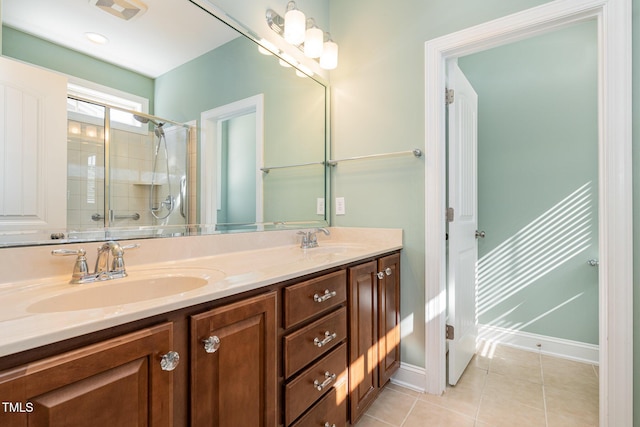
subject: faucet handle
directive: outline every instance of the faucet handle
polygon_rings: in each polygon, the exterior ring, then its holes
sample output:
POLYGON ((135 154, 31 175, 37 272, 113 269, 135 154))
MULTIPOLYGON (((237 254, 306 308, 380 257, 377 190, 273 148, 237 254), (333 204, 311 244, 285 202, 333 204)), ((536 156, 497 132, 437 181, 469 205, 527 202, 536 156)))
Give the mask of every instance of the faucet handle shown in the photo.
POLYGON ((61 249, 52 250, 52 255, 57 256, 67 256, 76 255, 77 257, 74 267, 72 275, 71 283, 79 283, 80 280, 86 277, 89 273, 86 256, 86 251, 81 248, 77 250, 61 249))
POLYGON ((114 254, 111 267, 111 272, 117 274, 121 274, 126 277, 126 273, 123 255, 125 250, 132 249, 140 248, 140 244, 129 244, 131 245, 120 246, 120 250, 114 254))

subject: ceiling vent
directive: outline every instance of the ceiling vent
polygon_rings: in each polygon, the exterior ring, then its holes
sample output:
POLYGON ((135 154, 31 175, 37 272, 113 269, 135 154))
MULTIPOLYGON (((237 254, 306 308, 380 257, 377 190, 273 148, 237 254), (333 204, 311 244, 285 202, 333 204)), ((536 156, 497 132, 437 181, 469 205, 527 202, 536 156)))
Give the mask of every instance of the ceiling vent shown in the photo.
POLYGON ((129 21, 135 18, 138 18, 146 12, 148 8, 142 1, 138 0, 89 0, 89 3, 112 15, 124 20, 129 21))

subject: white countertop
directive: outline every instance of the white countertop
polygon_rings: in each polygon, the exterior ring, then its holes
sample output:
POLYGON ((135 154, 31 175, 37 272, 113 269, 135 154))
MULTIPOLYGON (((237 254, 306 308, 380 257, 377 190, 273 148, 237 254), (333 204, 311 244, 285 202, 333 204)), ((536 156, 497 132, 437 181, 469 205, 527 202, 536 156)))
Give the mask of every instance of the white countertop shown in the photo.
MULTIPOLYGON (((305 250, 299 247, 296 231, 274 231, 236 235, 219 235, 130 241, 140 243, 141 247, 125 255, 129 277, 84 285, 72 285, 68 283, 73 265, 74 257, 52 257, 50 253, 53 246, 26 248, 8 248, 0 250, 0 333, 0 356, 4 356, 99 330, 240 293, 400 249, 402 248, 402 229, 331 228, 330 237, 318 232, 319 247, 305 250), (176 293, 170 289, 149 299, 149 294, 142 294, 136 285, 172 276, 174 280, 199 278, 199 286, 176 293), (25 280, 15 280, 22 267, 25 280), (94 298, 101 293, 109 298, 94 298), (60 275, 62 267, 67 271, 60 275)), ((89 265, 93 266, 92 251, 87 250, 89 265)), ((85 247, 98 246, 98 243, 84 243, 85 247)), ((65 246, 74 249, 84 245, 65 246)))

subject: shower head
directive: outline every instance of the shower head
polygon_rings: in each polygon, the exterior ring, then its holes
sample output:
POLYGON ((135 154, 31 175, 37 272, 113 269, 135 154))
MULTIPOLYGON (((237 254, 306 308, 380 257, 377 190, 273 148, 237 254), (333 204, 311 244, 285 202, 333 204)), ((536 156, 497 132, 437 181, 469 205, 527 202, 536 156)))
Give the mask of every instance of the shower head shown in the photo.
POLYGON ((162 127, 164 123, 160 123, 150 118, 141 116, 136 114, 133 115, 134 119, 143 124, 146 124, 150 122, 154 125, 158 127, 162 127))
POLYGON ((154 134, 159 138, 163 136, 164 136, 164 132, 163 127, 164 123, 157 122, 154 120, 148 117, 141 116, 136 114, 133 115, 134 119, 143 124, 152 123, 155 127, 154 134))

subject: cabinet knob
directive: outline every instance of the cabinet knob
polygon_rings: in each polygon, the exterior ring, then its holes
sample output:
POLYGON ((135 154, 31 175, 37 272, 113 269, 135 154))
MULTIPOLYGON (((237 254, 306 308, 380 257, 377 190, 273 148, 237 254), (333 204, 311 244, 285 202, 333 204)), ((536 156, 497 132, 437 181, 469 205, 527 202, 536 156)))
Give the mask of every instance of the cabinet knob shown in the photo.
POLYGON ((162 370, 167 371, 172 371, 178 366, 180 358, 179 353, 174 351, 170 351, 161 357, 160 364, 162 370))
POLYGON ((324 427, 336 427, 336 424, 330 424, 329 422, 325 422, 323 426, 324 427))
POLYGON ((324 339, 320 340, 322 339, 315 337, 313 343, 318 347, 322 347, 330 342, 334 339, 337 338, 337 333, 332 333, 326 330, 324 339))
POLYGON ((377 274, 377 278, 381 280, 384 279, 384 272, 378 272, 377 274))
POLYGON ((389 276, 392 274, 392 269, 389 267, 387 267, 384 272, 385 272, 386 275, 389 276))
POLYGON ((314 380, 313 386, 319 391, 321 391, 334 381, 336 377, 336 373, 332 374, 326 370, 325 374, 325 378, 323 382, 322 383, 318 380, 314 380))
POLYGON ((219 337, 218 337, 214 335, 202 341, 204 348, 207 353, 214 353, 219 349, 221 341, 220 341, 219 337))

